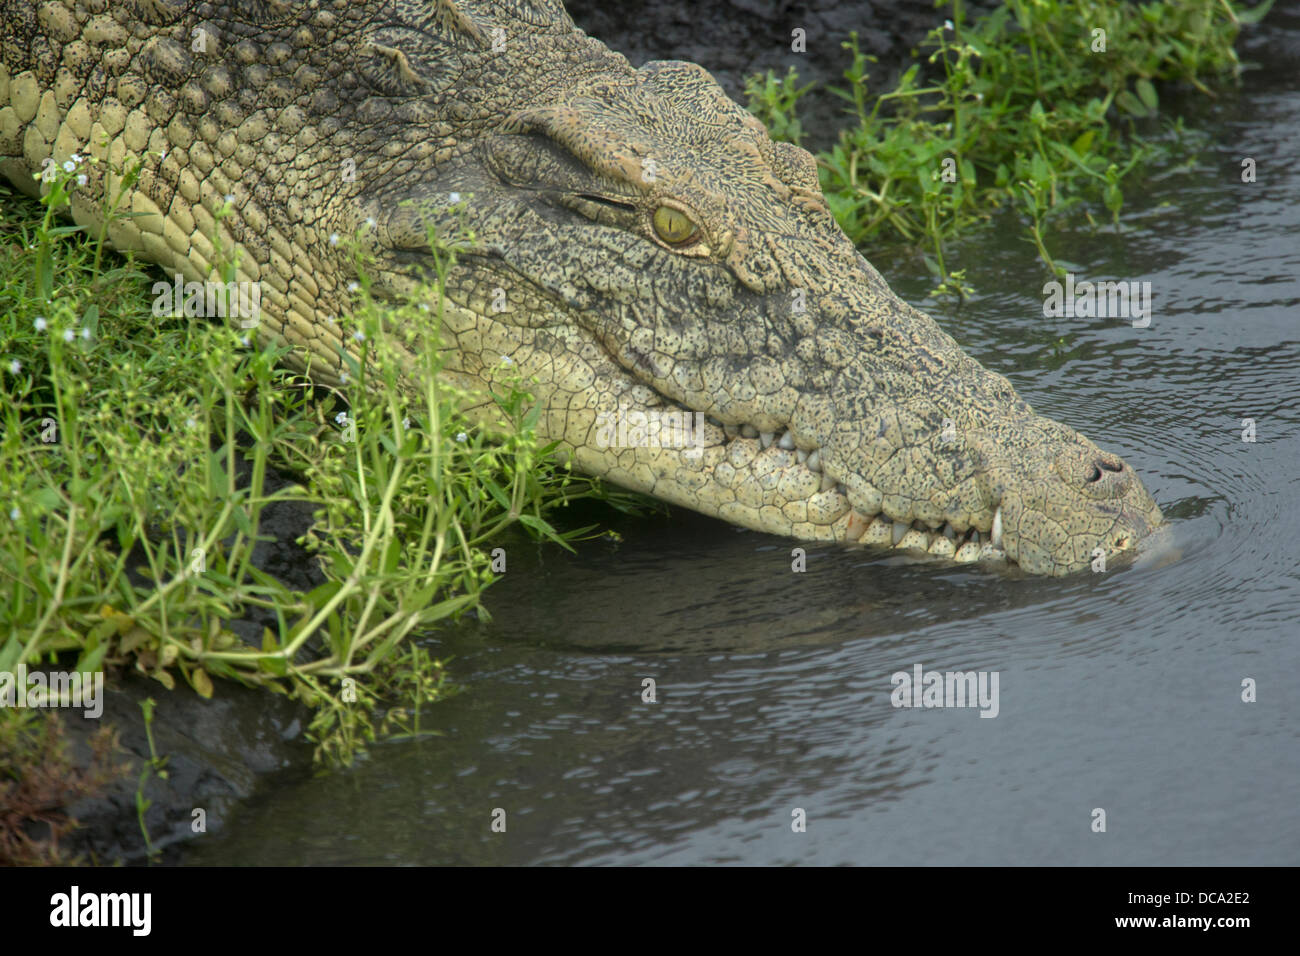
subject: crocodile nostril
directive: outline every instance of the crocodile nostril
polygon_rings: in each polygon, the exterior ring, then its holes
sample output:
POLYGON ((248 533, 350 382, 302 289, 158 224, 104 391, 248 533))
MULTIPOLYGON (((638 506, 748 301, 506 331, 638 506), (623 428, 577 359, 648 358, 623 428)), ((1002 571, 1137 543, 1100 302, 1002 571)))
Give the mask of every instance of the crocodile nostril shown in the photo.
POLYGON ((1121 462, 1116 462, 1103 459, 1096 459, 1092 466, 1087 479, 1087 483, 1094 483, 1098 481, 1102 478, 1103 472, 1122 472, 1124 467, 1121 462))

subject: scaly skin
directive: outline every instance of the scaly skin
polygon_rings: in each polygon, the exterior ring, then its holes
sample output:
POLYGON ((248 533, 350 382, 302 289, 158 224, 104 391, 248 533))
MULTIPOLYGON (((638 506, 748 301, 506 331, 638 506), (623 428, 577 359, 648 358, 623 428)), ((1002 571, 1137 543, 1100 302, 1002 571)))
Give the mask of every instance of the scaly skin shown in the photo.
POLYGON ((480 388, 501 376, 503 356, 537 385, 543 435, 561 441, 579 468, 633 489, 755 529, 812 540, 845 540, 921 549, 961 561, 1003 555, 1030 572, 1059 575, 1087 567, 1095 549, 1125 551, 1160 522, 1160 511, 1130 467, 1068 427, 1034 414, 1003 377, 974 362, 930 318, 901 302, 837 227, 820 192, 812 156, 772 140, 698 65, 659 61, 637 69, 576 29, 555 0, 319 0, 311 3, 162 0, 1 0, 0 172, 31 193, 45 161, 99 156, 71 204, 74 220, 98 227, 103 193, 118 188, 108 168, 142 157, 145 165, 127 206, 140 215, 109 226, 109 240, 193 281, 215 278, 213 235, 240 254, 239 279, 262 284, 260 337, 294 344, 319 380, 337 380, 345 341, 332 317, 348 312, 352 259, 330 236, 358 236, 377 261, 376 290, 396 295, 429 267, 428 231, 458 224, 454 193, 473 236, 447 281, 448 378, 480 388), (709 415, 697 448, 610 447, 609 415, 682 409, 709 415), (230 194, 235 211, 218 225, 214 215, 230 194))

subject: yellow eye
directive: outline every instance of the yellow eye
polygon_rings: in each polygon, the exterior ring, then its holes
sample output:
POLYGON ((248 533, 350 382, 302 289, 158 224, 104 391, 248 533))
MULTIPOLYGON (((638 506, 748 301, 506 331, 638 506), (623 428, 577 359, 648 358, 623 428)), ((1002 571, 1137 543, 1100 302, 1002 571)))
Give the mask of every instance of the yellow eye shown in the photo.
POLYGON ((696 232, 696 226, 685 214, 678 210, 667 206, 659 206, 655 211, 653 217, 653 223, 656 234, 665 242, 674 245, 683 243, 693 237, 696 232))

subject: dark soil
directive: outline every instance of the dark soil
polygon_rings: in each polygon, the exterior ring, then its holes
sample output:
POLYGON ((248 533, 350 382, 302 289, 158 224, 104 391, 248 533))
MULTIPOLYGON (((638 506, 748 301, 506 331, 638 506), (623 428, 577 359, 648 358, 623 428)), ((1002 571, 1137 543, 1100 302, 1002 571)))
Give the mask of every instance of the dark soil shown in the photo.
MULTIPOLYGON (((689 60, 706 67, 732 98, 745 105, 744 78, 771 68, 780 77, 793 65, 803 85, 813 81, 818 85, 800 100, 799 111, 807 135, 803 145, 814 150, 828 147, 837 140, 847 103, 829 92, 828 85, 843 85, 843 71, 851 65, 851 54, 841 46, 856 30, 861 52, 879 58, 869 71, 871 90, 882 92, 892 87, 900 73, 912 62, 912 53, 930 30, 942 24, 947 15, 930 0, 809 0, 716 0, 703 4, 650 2, 646 0, 626 0, 615 5, 591 0, 569 0, 566 6, 579 28, 627 56, 634 67, 655 59, 689 60), (791 52, 793 30, 804 30, 805 53, 791 52)), ((968 20, 996 4, 966 4, 968 20)))

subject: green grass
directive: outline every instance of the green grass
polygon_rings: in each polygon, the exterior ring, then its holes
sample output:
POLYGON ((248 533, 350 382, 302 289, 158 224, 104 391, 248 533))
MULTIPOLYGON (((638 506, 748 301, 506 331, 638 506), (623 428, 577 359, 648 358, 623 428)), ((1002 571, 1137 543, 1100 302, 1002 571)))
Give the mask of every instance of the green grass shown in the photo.
MULTIPOLYGON (((877 97, 868 92, 865 71, 868 58, 859 51, 855 36, 844 46, 854 54, 844 88, 832 89, 849 104, 850 122, 833 148, 817 155, 822 188, 837 220, 856 244, 881 239, 919 244, 928 250, 927 265, 941 281, 939 292, 964 293, 962 272, 948 272, 943 242, 987 220, 996 208, 1016 209, 1043 263, 1061 273, 1048 245, 1049 224, 1072 211, 1095 223, 1094 213, 1119 222, 1125 182, 1134 170, 1167 159, 1182 127, 1169 121, 1161 141, 1142 138, 1159 116, 1158 84, 1185 84, 1213 97, 1212 83, 1236 78, 1240 67, 1233 47, 1240 23, 1260 19, 1272 1, 1243 13, 1226 0, 1159 0, 1138 4, 1123 0, 1010 0, 975 24, 967 24, 961 0, 946 0, 951 21, 931 32, 924 45, 935 81, 923 85, 921 62, 906 70, 895 89, 877 97)), ((768 125, 774 137, 798 143, 803 131, 797 116, 798 100, 807 90, 793 70, 787 76, 757 75, 746 84, 751 111, 768 125)))
MULTIPOLYGON (((493 579, 487 551, 511 525, 562 546, 591 529, 558 530, 549 520, 557 509, 587 496, 629 502, 556 464, 535 433, 538 408, 519 379, 493 396, 500 424, 491 431, 469 425, 459 410, 466 396, 437 382, 442 297, 438 283, 399 305, 373 302, 364 283, 346 330, 361 340, 361 362, 350 361, 350 384, 338 392, 318 388, 282 365, 285 348, 258 348, 231 327, 193 318, 152 315, 151 279, 133 260, 104 253, 103 238, 57 218, 78 185, 75 170, 53 176, 41 203, 7 194, 0 209, 0 671, 59 659, 81 671, 128 666, 171 689, 185 683, 205 697, 225 678, 295 696, 314 710, 309 733, 323 762, 344 765, 379 732, 417 733, 420 710, 449 692, 445 667, 413 639, 474 610, 486 618, 481 596, 493 579), (308 592, 295 590, 259 568, 251 558, 268 507, 287 501, 309 508, 316 518, 302 543, 317 563, 324 582, 308 592), (256 647, 239 640, 230 625, 254 613, 270 618, 256 647), (404 378, 393 328, 421 363, 413 390, 404 378), (273 490, 267 475, 274 466, 299 481, 273 490)), ((452 242, 433 250, 440 283, 455 254, 452 242)))

